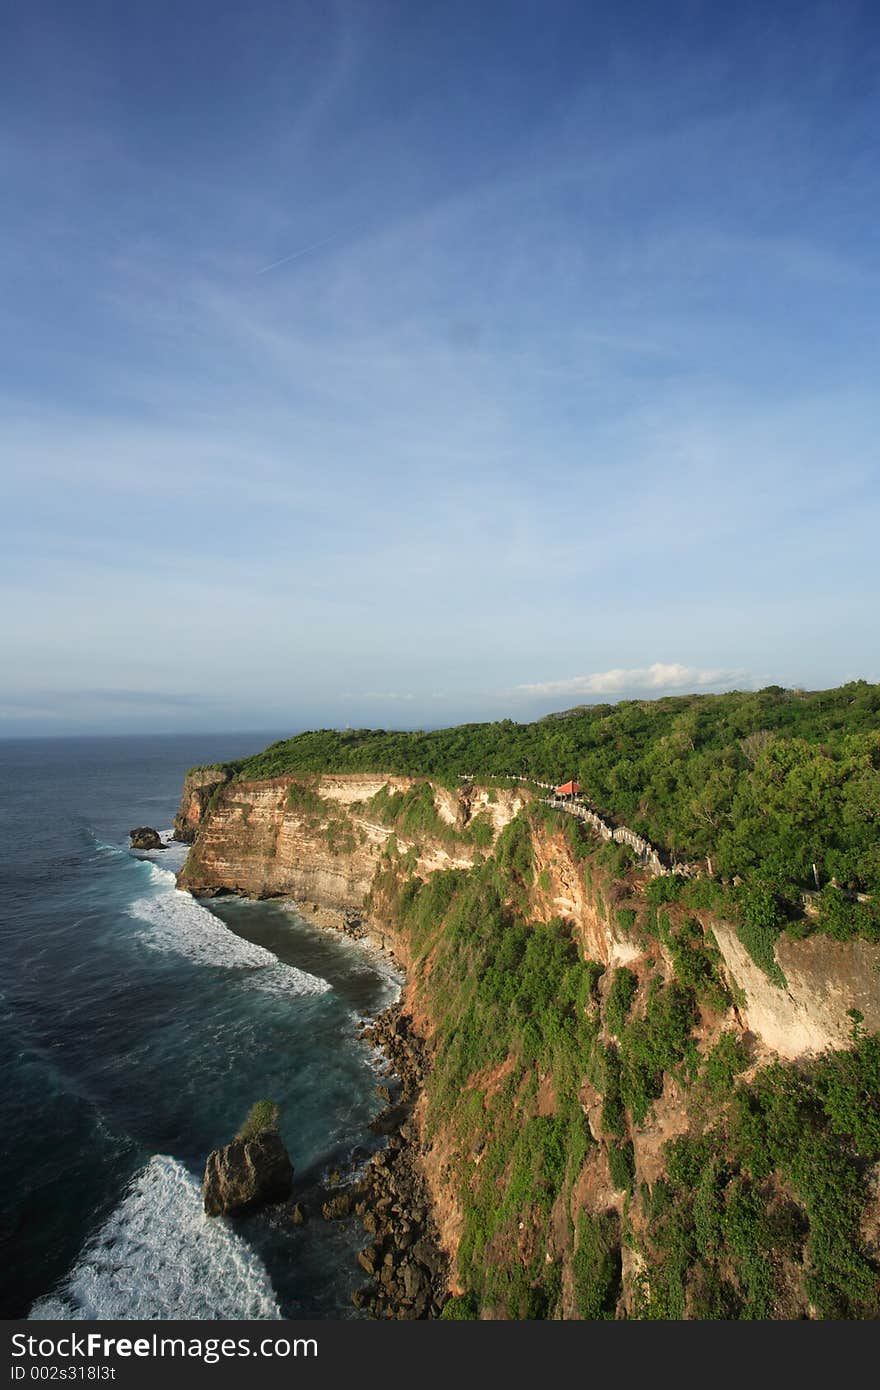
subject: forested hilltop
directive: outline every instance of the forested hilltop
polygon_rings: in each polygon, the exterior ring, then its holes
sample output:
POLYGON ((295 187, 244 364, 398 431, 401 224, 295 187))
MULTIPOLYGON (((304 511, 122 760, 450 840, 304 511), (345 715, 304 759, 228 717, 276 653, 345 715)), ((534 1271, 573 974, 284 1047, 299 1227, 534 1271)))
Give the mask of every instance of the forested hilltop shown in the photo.
POLYGON ((512 774, 550 783, 576 777, 599 811, 639 832, 677 860, 710 860, 715 882, 744 880, 736 914, 747 921, 756 956, 782 926, 799 933, 818 928, 842 939, 856 935, 880 940, 880 686, 858 680, 830 691, 808 692, 772 686, 757 692, 686 696, 583 707, 524 725, 509 720, 430 731, 319 730, 278 742, 254 757, 227 766, 228 773, 245 780, 292 774, 367 771, 456 779, 467 773, 484 783, 512 774), (803 894, 816 888, 816 876, 821 887, 804 916, 803 894))

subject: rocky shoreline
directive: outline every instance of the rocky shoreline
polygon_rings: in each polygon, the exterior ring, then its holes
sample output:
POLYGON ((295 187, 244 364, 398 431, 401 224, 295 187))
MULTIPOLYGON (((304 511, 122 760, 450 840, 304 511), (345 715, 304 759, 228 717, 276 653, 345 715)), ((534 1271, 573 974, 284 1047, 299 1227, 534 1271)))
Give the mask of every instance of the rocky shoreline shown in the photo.
MULTIPOLYGON (((361 1036, 387 1059, 386 1081, 377 1085, 377 1094, 387 1103, 370 1124, 375 1134, 389 1137, 386 1145, 370 1157, 362 1177, 347 1185, 339 1173, 331 1175, 332 1186, 320 1208, 327 1221, 357 1216, 370 1239, 357 1258, 370 1282, 354 1292, 353 1305, 376 1319, 421 1319, 438 1317, 448 1297, 449 1261, 439 1242, 430 1194, 419 1164, 420 1138, 412 1114, 427 1071, 427 1050, 400 1002, 395 1002, 362 1027, 361 1036)), ((320 928, 332 930, 379 950, 397 969, 401 968, 385 936, 372 929, 357 911, 337 909, 302 901, 290 903, 304 918, 320 928)))
POLYGON ((354 1294, 354 1304, 378 1318, 416 1319, 438 1317, 448 1296, 449 1266, 432 1213, 431 1198, 418 1161, 420 1140, 411 1114, 426 1073, 425 1043, 412 1031, 411 1018, 398 1002, 385 1010, 362 1031, 365 1038, 385 1054, 398 1081, 399 1093, 372 1124, 377 1132, 391 1134, 387 1146, 371 1157, 355 1209, 372 1240, 359 1255, 359 1262, 373 1282, 354 1294))
MULTIPOLYGON (((432 1200, 419 1163, 421 1140, 412 1114, 427 1072, 427 1049, 400 1003, 394 1002, 361 1027, 360 1035, 386 1059, 385 1080, 376 1085, 376 1093, 386 1103, 369 1124, 374 1134, 387 1137, 387 1143, 371 1155, 364 1148, 353 1151, 348 1177, 339 1169, 332 1170, 324 1186, 283 1206, 293 1226, 320 1216, 329 1221, 359 1218, 369 1239, 357 1258, 369 1282, 354 1292, 351 1299, 356 1308, 376 1319, 426 1319, 439 1317, 449 1296, 449 1265, 432 1212, 432 1200)), ((306 901, 287 899, 288 904, 312 925, 341 934, 378 952, 398 971, 403 971, 385 934, 377 931, 354 909, 341 909, 306 901)))
POLYGON ((282 900, 308 922, 322 929, 334 931, 353 941, 360 942, 382 954, 398 970, 403 970, 395 956, 390 937, 367 921, 358 909, 331 907, 305 900, 288 898, 282 900))
MULTIPOLYGON (((352 1155, 352 1168, 365 1167, 357 1178, 348 1181, 338 1169, 332 1172, 317 1201, 324 1220, 359 1218, 369 1239, 357 1258, 369 1281, 351 1296, 355 1307, 378 1319, 425 1319, 439 1316, 448 1296, 449 1266, 432 1213, 431 1198, 419 1165, 420 1139, 412 1114, 425 1074, 425 1046, 411 1028, 411 1019, 396 1002, 363 1026, 360 1034, 388 1059, 388 1083, 378 1084, 375 1091, 387 1103, 370 1124, 375 1135, 388 1136, 387 1145, 370 1156, 361 1148, 352 1155)), ((294 1224, 301 1224, 309 1215, 299 1202, 290 1209, 294 1224)))

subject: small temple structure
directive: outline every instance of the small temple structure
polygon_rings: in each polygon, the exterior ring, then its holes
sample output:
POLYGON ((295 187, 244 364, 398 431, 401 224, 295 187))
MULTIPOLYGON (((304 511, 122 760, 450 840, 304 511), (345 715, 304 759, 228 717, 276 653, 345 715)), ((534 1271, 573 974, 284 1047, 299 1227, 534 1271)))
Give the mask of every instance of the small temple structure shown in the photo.
POLYGON ((554 792, 558 796, 574 796, 580 793, 580 785, 577 781, 571 780, 556 787, 554 792))

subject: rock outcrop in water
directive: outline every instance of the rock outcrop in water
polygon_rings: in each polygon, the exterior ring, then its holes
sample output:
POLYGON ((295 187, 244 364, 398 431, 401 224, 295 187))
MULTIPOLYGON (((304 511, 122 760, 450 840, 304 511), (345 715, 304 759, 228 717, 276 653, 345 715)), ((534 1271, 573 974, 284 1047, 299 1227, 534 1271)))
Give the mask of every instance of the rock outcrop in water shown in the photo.
POLYGON ((156 830, 150 827, 145 826, 133 829, 129 832, 131 841, 131 848, 137 850, 158 850, 167 848, 156 830))
POLYGON ((210 1216, 247 1213, 260 1206, 284 1200, 291 1195, 294 1167, 277 1130, 267 1129, 249 1138, 237 1138, 224 1147, 210 1153, 206 1164, 203 1187, 205 1212, 210 1216))

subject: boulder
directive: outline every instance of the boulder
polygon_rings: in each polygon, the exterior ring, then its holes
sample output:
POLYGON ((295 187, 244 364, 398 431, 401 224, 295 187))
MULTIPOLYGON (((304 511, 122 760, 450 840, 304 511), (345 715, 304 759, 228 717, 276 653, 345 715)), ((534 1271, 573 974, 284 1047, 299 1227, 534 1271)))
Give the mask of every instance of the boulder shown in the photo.
POLYGON ((210 1154, 206 1164, 203 1187, 205 1212, 210 1216, 244 1213, 262 1205, 284 1200, 292 1191, 293 1165, 277 1130, 267 1129, 250 1138, 238 1139, 210 1154))
POLYGON ((353 1207, 353 1197, 348 1191, 336 1194, 323 1203, 322 1214, 326 1220, 334 1220, 349 1216, 353 1207))
POLYGON ((368 1275, 374 1276, 377 1272, 381 1265, 382 1259, 382 1246, 375 1242, 359 1252, 358 1256, 358 1260, 361 1266, 368 1275))
POLYGON ((379 1136, 388 1136, 394 1134, 409 1112, 409 1108, 406 1104, 391 1105, 378 1114, 369 1124, 370 1129, 379 1136))
POLYGON ((425 1274, 419 1266, 412 1264, 407 1264, 403 1271, 404 1292, 408 1301, 413 1302, 420 1296, 424 1296, 426 1284, 425 1274))
POLYGON ((157 831, 151 827, 143 826, 130 831, 131 848, 138 850, 159 850, 167 847, 160 837, 157 831))

